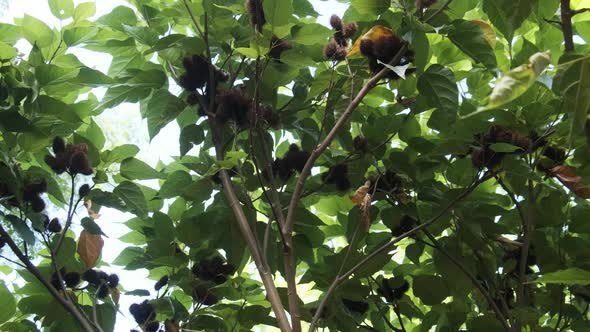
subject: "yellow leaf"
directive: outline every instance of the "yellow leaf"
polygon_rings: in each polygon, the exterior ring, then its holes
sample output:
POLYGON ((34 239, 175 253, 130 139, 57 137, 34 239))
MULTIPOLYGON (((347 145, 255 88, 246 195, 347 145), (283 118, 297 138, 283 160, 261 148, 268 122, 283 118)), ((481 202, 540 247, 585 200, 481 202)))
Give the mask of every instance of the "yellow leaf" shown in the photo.
POLYGON ((495 30, 486 22, 482 20, 478 19, 474 19, 470 21, 478 25, 482 30, 484 34, 484 36, 487 42, 488 42, 492 49, 495 49, 497 40, 496 39, 497 36, 495 30))
POLYGON ((101 254, 104 245, 104 241, 100 235, 92 234, 86 230, 83 230, 80 234, 77 251, 81 258, 85 263, 87 268, 89 269, 95 266, 96 263, 101 254))
POLYGON ((363 202, 364 197, 365 197, 369 190, 370 185, 370 181, 367 181, 365 184, 357 189, 354 194, 351 198, 351 200, 354 204, 359 205, 363 202))

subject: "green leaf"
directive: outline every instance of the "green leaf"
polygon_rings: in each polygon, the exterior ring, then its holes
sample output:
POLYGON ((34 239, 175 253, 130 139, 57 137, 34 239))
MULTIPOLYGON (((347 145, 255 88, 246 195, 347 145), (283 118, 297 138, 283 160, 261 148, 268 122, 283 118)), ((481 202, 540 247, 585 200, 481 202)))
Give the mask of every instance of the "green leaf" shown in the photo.
POLYGON ((15 297, 9 289, 8 289, 3 281, 0 281, 0 306, 2 309, 0 312, 0 324, 4 323, 10 319, 15 315, 17 306, 15 297))
POLYGON ((519 28, 529 15, 537 2, 537 0, 484 0, 482 8, 488 16, 493 24, 510 42, 512 38, 514 31, 519 28))
POLYGON ((9 60, 15 57, 16 57, 17 53, 16 49, 13 47, 3 42, 0 42, 0 60, 9 60))
POLYGON ((391 0, 351 0, 351 6, 358 11, 359 14, 364 15, 379 15, 383 13, 388 10, 391 4, 391 0))
POLYGON ((56 18, 61 19, 65 19, 71 17, 74 13, 74 5, 73 0, 49 0, 49 6, 52 13, 56 18))
POLYGON ((413 282, 412 287, 414 295, 418 297, 424 304, 430 306, 439 304, 449 295, 447 287, 444 281, 441 277, 428 275, 418 275, 413 278, 413 282))
POLYGON ((535 282, 542 283, 556 284, 573 285, 586 285, 590 284, 590 271, 585 270, 578 268, 568 268, 570 269, 561 270, 554 272, 544 274, 540 277, 535 280, 535 282))
POLYGON ((494 70, 497 66, 496 59, 494 51, 486 39, 481 27, 475 23, 463 20, 456 20, 451 23, 454 28, 448 35, 450 40, 466 54, 473 58, 476 62, 481 63, 490 70, 494 70))
POLYGON ((134 157, 140 150, 136 145, 130 144, 125 144, 112 149, 114 150, 104 152, 101 159, 107 164, 118 163, 128 158, 134 157))
POLYGON ((161 187, 158 196, 161 198, 170 198, 182 195, 182 189, 186 186, 192 182, 192 177, 186 171, 178 170, 169 175, 167 179, 161 187))
POLYGON ((180 149, 180 153, 183 157, 191 149, 193 145, 197 145, 203 142, 205 136, 203 127, 195 124, 191 124, 183 128, 180 135, 179 141, 180 149))
POLYGON ((29 245, 33 246, 35 243, 35 235, 29 227, 26 222, 16 216, 12 215, 7 215, 5 218, 9 221, 14 229, 25 242, 29 245))
POLYGON ((122 176, 130 180, 141 180, 152 179, 165 178, 165 175, 157 171, 144 162, 138 159, 134 158, 127 158, 121 162, 120 172, 122 176))
POLYGON ((118 6, 112 10, 109 14, 104 15, 97 19, 98 23, 108 26, 112 28, 120 31, 124 31, 124 26, 135 26, 137 23, 137 18, 134 12, 131 8, 124 6, 118 6))
POLYGON ((49 46, 53 44, 55 35, 52 29, 42 21, 34 17, 25 14, 23 19, 19 19, 15 20, 22 28, 24 38, 32 44, 36 44, 40 48, 44 48, 49 46))
POLYGON ((265 18, 268 23, 273 26, 282 26, 288 24, 293 12, 292 0, 264 0, 263 3, 263 9, 265 18))
POLYGON ((417 88, 420 93, 425 99, 429 106, 439 108, 448 111, 456 112, 458 108, 458 90, 453 73, 447 68, 436 64, 431 66, 418 78, 417 88))
POLYGON ((108 89, 104 97, 102 98, 101 103, 96 106, 93 112, 99 112, 106 109, 114 107, 124 102, 138 102, 139 100, 148 96, 150 92, 150 90, 146 88, 126 85, 121 85, 123 86, 118 86, 108 89))
POLYGON ((146 116, 148 123, 148 132, 151 140, 155 137, 163 127, 173 120, 183 111, 185 104, 181 99, 173 95, 166 89, 162 89, 154 92, 148 103, 146 111, 146 116))
POLYGON ((330 29, 329 29, 322 25, 315 23, 309 23, 311 24, 306 24, 302 27, 296 30, 293 34, 294 38, 294 42, 305 45, 325 44, 327 39, 329 39, 334 32, 330 29))
POLYGON ((83 228, 92 234, 97 235, 102 235, 106 236, 106 235, 101 229, 99 225, 93 220, 90 218, 86 217, 81 220, 81 224, 83 228))
POLYGON ((45 87, 43 86, 58 84, 62 83, 67 82, 74 78, 78 75, 78 69, 68 69, 59 67, 55 65, 48 64, 44 64, 37 67, 35 73, 40 86, 45 87))
POLYGON ((72 27, 64 30, 63 35, 63 40, 67 46, 74 46, 88 41, 95 37, 98 31, 97 27, 72 27))
POLYGON ((76 21, 80 21, 95 15, 96 11, 96 6, 95 2, 85 2, 81 3, 77 6, 76 7, 74 11, 74 20, 76 21))
POLYGON ((113 191, 113 193, 120 197, 129 209, 136 214, 143 217, 147 216, 148 211, 148 207, 146 199, 143 193, 139 187, 135 184, 129 181, 124 181, 117 186, 113 191))

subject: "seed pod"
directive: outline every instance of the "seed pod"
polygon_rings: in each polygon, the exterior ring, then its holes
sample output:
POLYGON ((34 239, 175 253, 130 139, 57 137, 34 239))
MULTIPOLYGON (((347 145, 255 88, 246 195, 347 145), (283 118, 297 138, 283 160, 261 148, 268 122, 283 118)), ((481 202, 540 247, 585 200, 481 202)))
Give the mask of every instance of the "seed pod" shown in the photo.
POLYGON ((47 230, 53 233, 57 233, 61 232, 62 228, 62 227, 57 218, 53 218, 49 223, 47 227, 47 230))
POLYGON ((56 155, 64 153, 66 149, 66 145, 65 141, 62 137, 56 136, 53 141, 52 145, 52 149, 53 151, 56 155))

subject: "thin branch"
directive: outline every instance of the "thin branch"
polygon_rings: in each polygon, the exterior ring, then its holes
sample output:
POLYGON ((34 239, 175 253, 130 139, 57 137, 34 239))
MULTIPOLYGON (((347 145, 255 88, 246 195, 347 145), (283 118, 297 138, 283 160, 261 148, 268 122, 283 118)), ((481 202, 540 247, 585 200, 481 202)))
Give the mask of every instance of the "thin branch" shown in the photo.
POLYGON ((493 176, 487 172, 485 175, 473 183, 462 192, 446 206, 429 220, 402 234, 376 249, 370 254, 366 256, 345 273, 334 280, 326 292, 311 322, 309 332, 313 332, 322 311, 327 303, 329 298, 338 285, 347 279, 359 269, 376 256, 384 252, 387 252, 393 248, 395 244, 411 235, 416 233, 429 226, 435 222, 453 208, 458 203, 467 196, 482 183, 490 179, 493 176))
MULTIPOLYGON (((300 200, 307 177, 311 174, 311 170, 315 162, 320 156, 329 146, 336 136, 338 131, 342 128, 352 114, 352 112, 356 109, 363 99, 390 70, 385 67, 371 78, 366 83, 342 114, 332 129, 321 144, 313 150, 302 171, 301 171, 292 196, 289 205, 286 222, 282 230, 284 234, 291 234, 295 219, 295 212, 300 200)), ((407 44, 404 44, 389 64, 394 64, 400 61, 408 48, 407 44)))
POLYGON ((55 255, 57 255, 65 238, 66 234, 70 227, 72 223, 74 215, 78 205, 84 197, 79 197, 74 205, 75 187, 75 175, 70 175, 71 181, 70 186, 71 184, 71 189, 67 217, 65 225, 63 230, 61 233, 57 243, 55 246, 54 251, 55 255))
POLYGON ((586 12, 590 11, 590 8, 583 8, 576 10, 572 10, 571 13, 572 17, 573 16, 586 12))
POLYGON ((446 3, 441 6, 437 11, 423 21, 426 23, 430 21, 440 14, 449 6, 452 1, 453 0, 447 0, 446 3))
POLYGON ((519 201, 517 200, 515 195, 514 194, 507 186, 501 178, 500 176, 496 175, 495 174, 495 178, 502 188, 509 196, 515 205, 517 209, 518 213, 520 217, 524 224, 524 222, 525 218, 524 213, 519 201))
POLYGON ((69 302, 63 297, 60 294, 43 276, 36 266, 33 265, 30 260, 26 257, 3 227, 0 224, 0 235, 13 252, 25 266, 28 271, 36 277, 57 301, 69 312, 73 315, 75 320, 79 323, 82 330, 86 332, 94 332, 93 328, 91 327, 89 323, 82 315, 73 304, 69 302))
POLYGON ((490 293, 486 290, 472 273, 457 259, 446 251, 442 247, 438 241, 427 229, 423 229, 423 233, 427 236, 434 245, 436 249, 440 252, 446 257, 469 278, 474 286, 478 289, 492 308, 498 319, 502 325, 505 331, 509 332, 512 331, 506 320, 502 312, 495 302, 490 293))
POLYGON ((536 198, 533 181, 528 179, 527 215, 525 219, 523 219, 523 235, 521 253, 519 263, 518 285, 517 290, 517 302, 520 308, 527 305, 527 299, 525 295, 526 270, 528 266, 527 263, 530 246, 532 232, 534 232, 534 209, 536 198))
POLYGON ((572 23, 571 19, 573 15, 570 5, 570 0, 561 0, 561 10, 560 8, 561 16, 561 23, 563 36, 564 38, 565 52, 574 52, 573 32, 572 23))
POLYGON ((1 258, 7 261, 16 265, 17 265, 22 268, 26 268, 26 266, 18 262, 6 257, 2 255, 0 255, 0 259, 1 258))

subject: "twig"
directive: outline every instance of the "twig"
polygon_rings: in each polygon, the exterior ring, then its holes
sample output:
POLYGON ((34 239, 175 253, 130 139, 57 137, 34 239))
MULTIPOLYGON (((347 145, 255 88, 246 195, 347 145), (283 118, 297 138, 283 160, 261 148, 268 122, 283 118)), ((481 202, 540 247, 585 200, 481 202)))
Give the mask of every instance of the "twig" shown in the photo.
POLYGON ((580 8, 582 9, 573 10, 571 11, 571 15, 573 16, 586 12, 590 11, 590 8, 580 8))
POLYGON ((96 292, 95 293, 92 297, 92 301, 93 307, 92 309, 93 313, 93 320, 95 325, 99 331, 100 332, 104 332, 102 328, 100 326, 98 322, 98 317, 96 308, 97 306, 97 299, 98 293, 101 287, 106 287, 106 285, 102 284, 98 287, 96 292))
POLYGON ((57 301, 69 312, 73 315, 75 320, 79 323, 82 330, 86 332, 94 332, 93 328, 91 327, 89 323, 82 315, 73 304, 69 302, 63 297, 59 293, 43 276, 40 272, 23 253, 18 247, 11 237, 0 224, 0 235, 13 252, 25 266, 28 271, 36 277, 57 301))
POLYGON ((63 230, 61 233, 57 243, 55 246, 54 251, 55 255, 57 255, 65 238, 66 234, 70 227, 72 223, 74 215, 78 205, 84 197, 79 197, 74 205, 75 185, 75 175, 70 175, 71 179, 71 190, 68 210, 66 222, 63 230))
POLYGON ((339 284, 346 280, 359 269, 376 256, 393 248, 396 243, 424 229, 435 222, 474 190, 482 183, 493 177, 488 172, 485 175, 473 183, 462 192, 438 213, 424 223, 419 225, 395 238, 375 250, 370 254, 366 256, 350 269, 339 277, 335 279, 326 292, 310 324, 309 332, 313 332, 321 313, 333 291, 334 291, 339 284))

